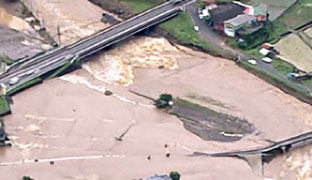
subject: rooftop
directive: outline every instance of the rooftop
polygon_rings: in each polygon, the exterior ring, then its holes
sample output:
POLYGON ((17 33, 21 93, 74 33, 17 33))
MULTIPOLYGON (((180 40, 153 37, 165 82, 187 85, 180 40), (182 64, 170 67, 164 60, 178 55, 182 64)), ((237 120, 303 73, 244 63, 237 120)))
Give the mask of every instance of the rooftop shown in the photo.
POLYGON ((239 15, 229 20, 228 20, 224 22, 230 24, 234 26, 238 26, 246 23, 252 21, 256 20, 256 17, 251 15, 250 15, 243 14, 239 15))
POLYGON ((225 21, 235 17, 240 14, 243 14, 245 7, 242 6, 234 3, 224 3, 222 4, 218 4, 217 8, 216 8, 209 10, 209 12, 211 15, 212 22, 213 20, 215 24, 222 23, 225 21))

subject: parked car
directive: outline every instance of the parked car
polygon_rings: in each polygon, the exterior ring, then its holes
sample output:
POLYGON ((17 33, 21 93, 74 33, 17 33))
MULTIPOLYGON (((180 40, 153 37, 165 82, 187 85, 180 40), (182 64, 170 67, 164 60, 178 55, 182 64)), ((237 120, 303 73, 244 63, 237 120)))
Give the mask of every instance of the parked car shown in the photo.
POLYGON ((268 57, 265 57, 261 59, 263 62, 270 63, 272 62, 272 59, 268 57))
POLYGON ((253 65, 257 65, 257 61, 252 59, 250 60, 247 61, 247 62, 253 65))
POLYGON ((199 31, 199 27, 198 26, 194 26, 194 30, 197 31, 199 31))

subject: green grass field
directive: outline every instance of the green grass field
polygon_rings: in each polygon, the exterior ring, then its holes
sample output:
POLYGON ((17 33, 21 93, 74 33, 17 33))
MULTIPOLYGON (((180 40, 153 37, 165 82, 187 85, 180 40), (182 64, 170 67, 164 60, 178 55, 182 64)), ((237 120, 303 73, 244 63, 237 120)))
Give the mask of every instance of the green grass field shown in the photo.
POLYGON ((286 25, 288 28, 293 29, 294 29, 312 20, 312 10, 311 6, 312 2, 311 0, 299 0, 296 6, 279 19, 279 21, 286 25))
POLYGON ((312 16, 312 10, 311 6, 312 2, 311 0, 299 0, 297 4, 285 14, 275 21, 273 21, 273 25, 274 33, 273 31, 274 36, 278 36, 281 34, 286 32, 291 29, 295 29, 307 23, 312 20, 311 18, 312 16))
POLYGON ((295 67, 291 64, 282 60, 278 59, 273 59, 272 63, 275 69, 279 72, 284 75, 288 75, 287 74, 294 71, 295 67))
POLYGON ((131 10, 135 13, 139 13, 151 8, 164 2, 166 1, 164 0, 120 0, 121 3, 123 3, 130 8, 131 8, 131 10))

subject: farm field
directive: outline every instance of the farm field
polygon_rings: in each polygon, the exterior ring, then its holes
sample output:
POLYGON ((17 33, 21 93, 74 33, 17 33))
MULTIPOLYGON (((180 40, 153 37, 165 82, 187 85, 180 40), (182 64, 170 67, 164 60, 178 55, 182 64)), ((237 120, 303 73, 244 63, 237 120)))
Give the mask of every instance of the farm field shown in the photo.
POLYGON ((311 11, 312 5, 312 1, 310 0, 299 0, 295 7, 293 8, 278 20, 282 23, 291 29, 295 29, 311 21, 312 13, 312 9, 311 11))
POLYGON ((306 29, 304 32, 311 40, 312 38, 312 28, 308 28, 310 29, 306 29))
POLYGON ((276 49, 278 49, 279 50, 281 55, 284 60, 292 64, 298 68, 299 69, 308 72, 312 72, 312 61, 310 57, 312 57, 312 51, 309 46, 300 39, 297 35, 291 34, 284 38, 279 41, 276 45, 276 49))
POLYGON ((270 15, 269 18, 272 21, 276 19, 286 10, 293 4, 298 0, 250 0, 252 1, 248 4, 255 5, 257 5, 261 3, 266 4, 267 4, 268 8, 268 11, 270 15))

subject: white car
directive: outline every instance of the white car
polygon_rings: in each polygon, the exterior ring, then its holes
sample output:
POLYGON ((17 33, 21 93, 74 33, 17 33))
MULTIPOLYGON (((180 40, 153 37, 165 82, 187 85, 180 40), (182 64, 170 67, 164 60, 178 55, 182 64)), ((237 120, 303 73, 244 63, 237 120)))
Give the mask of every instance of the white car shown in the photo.
POLYGON ((268 57, 264 57, 263 59, 262 57, 262 61, 268 63, 272 63, 272 59, 268 57))
POLYGON ((199 14, 199 19, 201 19, 201 21, 204 17, 204 15, 203 14, 199 14))
POLYGON ((13 85, 17 83, 19 80, 19 78, 18 77, 14 77, 9 80, 9 85, 13 85))
POLYGON ((257 65, 257 61, 252 59, 250 60, 247 61, 247 62, 253 65, 257 65))
POLYGON ((194 30, 197 31, 199 31, 199 27, 198 26, 194 26, 194 30))

